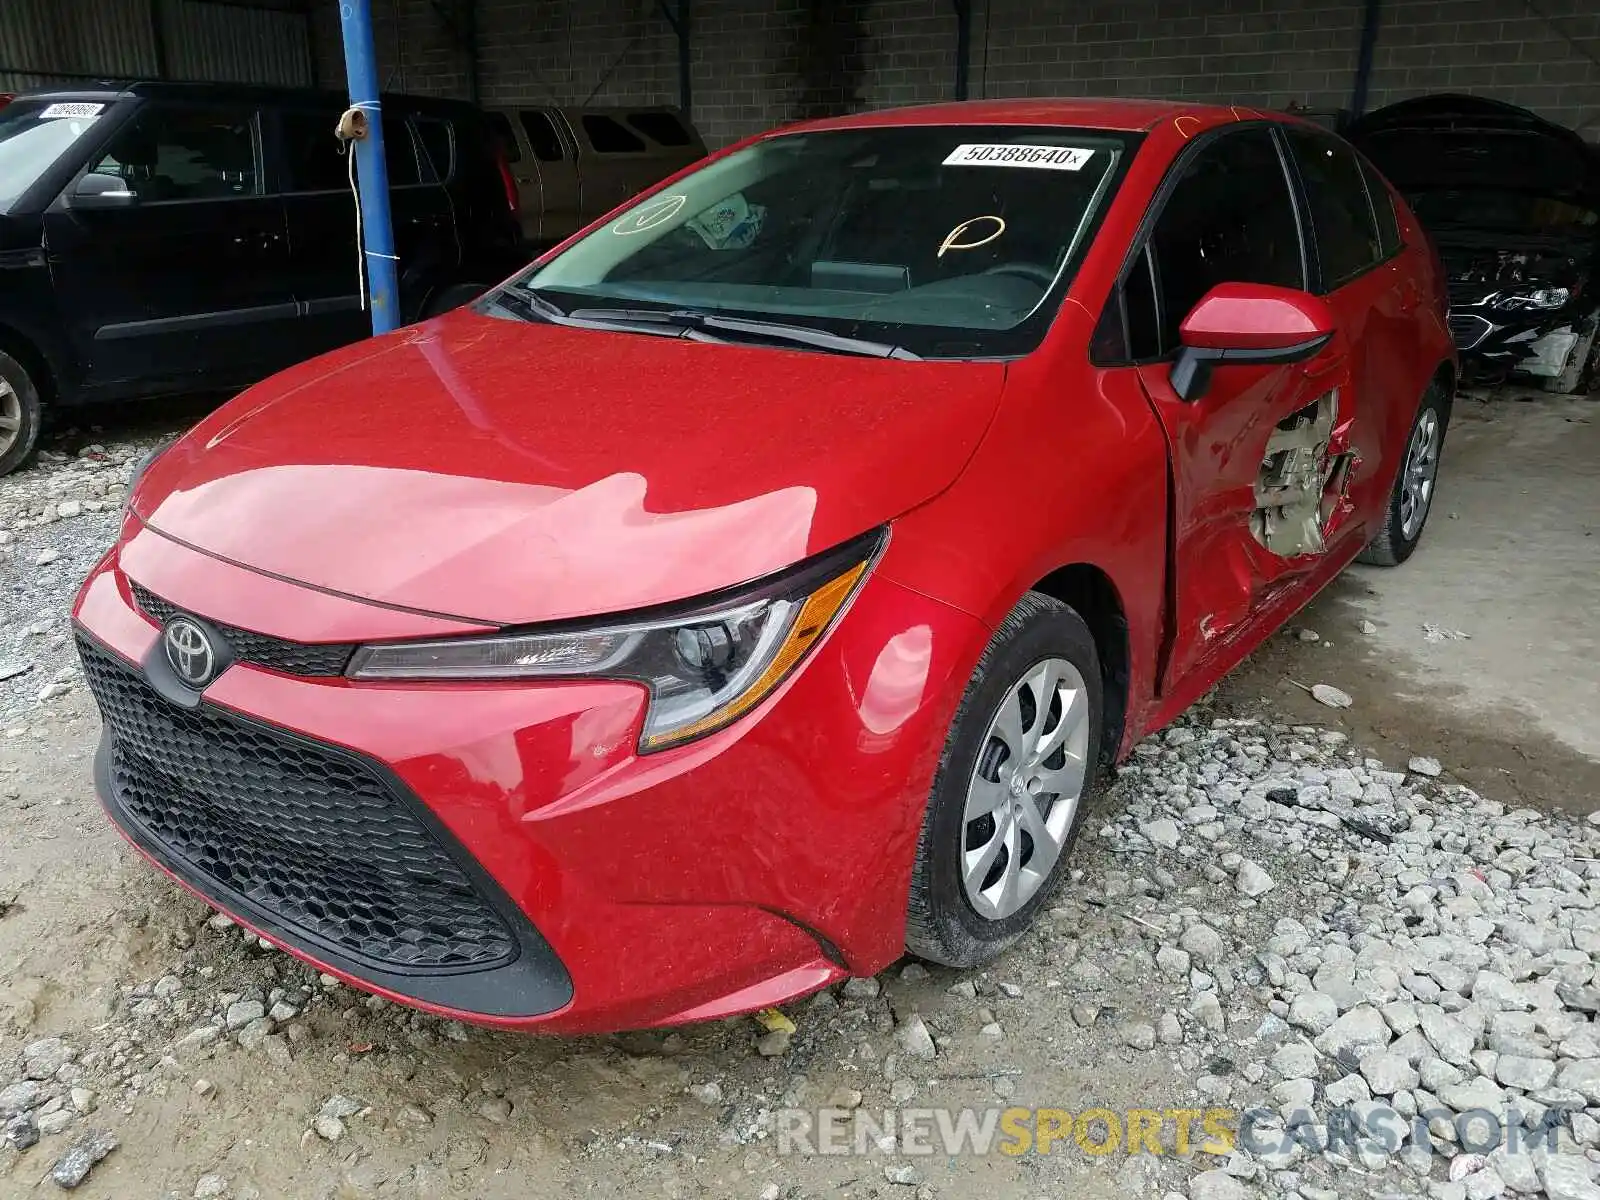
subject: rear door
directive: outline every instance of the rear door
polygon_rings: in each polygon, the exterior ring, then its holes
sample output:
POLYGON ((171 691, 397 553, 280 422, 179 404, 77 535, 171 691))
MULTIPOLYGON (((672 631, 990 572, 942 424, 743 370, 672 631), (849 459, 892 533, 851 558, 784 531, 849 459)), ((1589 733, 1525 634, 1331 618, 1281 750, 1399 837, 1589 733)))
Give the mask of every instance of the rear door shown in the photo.
POLYGON ((1340 402, 1349 385, 1349 359, 1342 330, 1316 358, 1295 365, 1221 365, 1203 394, 1187 402, 1172 389, 1169 372, 1183 318, 1213 286, 1227 282, 1306 287, 1307 258, 1286 164, 1269 125, 1230 126, 1191 147, 1175 167, 1157 202, 1157 216, 1123 286, 1131 347, 1143 389, 1167 436, 1172 473, 1173 515, 1172 640, 1162 682, 1168 690, 1207 665, 1240 637, 1270 620, 1273 606, 1287 601, 1316 572, 1339 528, 1349 411, 1340 402))
MULTIPOLYGON (((306 317, 306 355, 354 341, 370 332, 370 318, 363 306, 363 262, 357 235, 357 204, 351 181, 351 163, 334 134, 340 111, 334 106, 291 106, 278 111, 278 181, 286 214, 294 295, 306 317)), ((427 267, 447 257, 453 267, 456 254, 450 205, 443 187, 433 181, 432 166, 423 162, 405 117, 386 114, 383 119, 392 222, 401 278, 401 320, 414 316, 428 289, 427 267)))
POLYGON ((530 237, 534 242, 551 243, 564 239, 584 224, 583 193, 577 158, 576 144, 565 122, 555 110, 540 108, 519 110, 518 121, 530 152, 521 165, 522 173, 518 175, 519 191, 524 180, 531 181, 538 194, 537 227, 530 237))
POLYGON ((645 139, 609 112, 580 111, 575 114, 574 127, 579 147, 578 167, 582 180, 582 212, 585 225, 625 202, 645 186, 649 175, 650 157, 645 139))
POLYGON ((264 193, 260 122, 253 106, 237 104, 180 104, 149 100, 113 136, 84 173, 113 177, 132 197, 122 208, 73 208, 69 192, 46 213, 46 238, 51 270, 91 385, 114 392, 229 388, 253 381, 275 369, 295 340, 297 313, 289 281, 285 217, 277 198, 264 193))
POLYGON ((1416 380, 1416 311, 1422 300, 1412 272, 1404 266, 1392 202, 1380 179, 1343 140, 1310 127, 1284 126, 1284 133, 1298 172, 1301 191, 1314 233, 1317 285, 1350 335, 1353 378, 1348 407, 1354 422, 1350 495, 1362 521, 1377 526, 1388 502, 1393 477, 1384 465, 1396 459, 1421 395, 1405 393, 1416 380), (1405 412, 1396 431, 1394 413, 1405 412))

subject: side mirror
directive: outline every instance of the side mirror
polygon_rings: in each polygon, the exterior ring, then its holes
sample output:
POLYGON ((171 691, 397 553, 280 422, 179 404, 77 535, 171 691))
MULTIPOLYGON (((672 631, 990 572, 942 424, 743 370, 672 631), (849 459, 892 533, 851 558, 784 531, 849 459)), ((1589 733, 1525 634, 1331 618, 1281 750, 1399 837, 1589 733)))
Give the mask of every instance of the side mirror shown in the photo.
POLYGON ((91 173, 83 175, 65 198, 66 206, 73 209, 104 209, 130 207, 138 203, 138 197, 121 178, 104 174, 91 173))
POLYGON ((1171 385, 1183 400, 1195 400, 1204 394, 1209 385, 1212 369, 1217 364, 1286 364, 1313 358, 1331 339, 1337 327, 1333 312, 1324 300, 1301 290, 1266 285, 1225 283, 1212 288, 1185 317, 1179 329, 1181 347, 1171 369, 1171 385))

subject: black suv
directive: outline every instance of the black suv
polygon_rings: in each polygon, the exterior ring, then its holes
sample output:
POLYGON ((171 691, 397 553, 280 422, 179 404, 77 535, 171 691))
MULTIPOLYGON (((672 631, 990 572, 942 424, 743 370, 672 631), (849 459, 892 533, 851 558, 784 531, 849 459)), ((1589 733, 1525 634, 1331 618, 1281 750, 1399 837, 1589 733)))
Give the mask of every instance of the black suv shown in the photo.
MULTIPOLYGON (((0 110, 0 475, 20 465, 32 448, 45 404, 71 405, 165 393, 237 389, 297 361, 364 336, 371 326, 361 306, 355 200, 335 127, 346 102, 334 93, 210 84, 134 83, 21 95, 0 110)), ((484 113, 467 103, 394 95, 381 100, 404 321, 434 315, 463 301, 523 265, 513 179, 484 113)))

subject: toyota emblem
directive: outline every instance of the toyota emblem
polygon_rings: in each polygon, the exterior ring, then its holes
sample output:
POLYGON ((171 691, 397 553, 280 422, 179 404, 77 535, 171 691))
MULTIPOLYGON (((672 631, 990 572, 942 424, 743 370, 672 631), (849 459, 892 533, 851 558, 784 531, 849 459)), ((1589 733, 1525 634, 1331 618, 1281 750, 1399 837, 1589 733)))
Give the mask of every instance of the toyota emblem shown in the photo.
POLYGON ((182 616, 177 616, 169 620, 163 631, 163 645, 167 661, 180 680, 197 690, 209 683, 216 673, 217 653, 206 630, 194 621, 182 616))

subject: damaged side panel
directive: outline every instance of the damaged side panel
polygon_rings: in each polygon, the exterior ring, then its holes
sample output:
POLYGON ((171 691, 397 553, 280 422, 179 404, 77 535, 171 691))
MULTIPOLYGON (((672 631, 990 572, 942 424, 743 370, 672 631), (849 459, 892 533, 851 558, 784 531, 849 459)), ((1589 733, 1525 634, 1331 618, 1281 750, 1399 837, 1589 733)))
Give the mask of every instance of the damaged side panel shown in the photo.
POLYGON ((1354 455, 1348 446, 1348 426, 1339 426, 1339 390, 1331 388, 1311 404, 1281 421, 1269 437, 1254 491, 1255 508, 1248 519, 1252 537, 1270 552, 1281 557, 1326 553, 1329 536, 1350 507, 1345 494, 1354 455))

